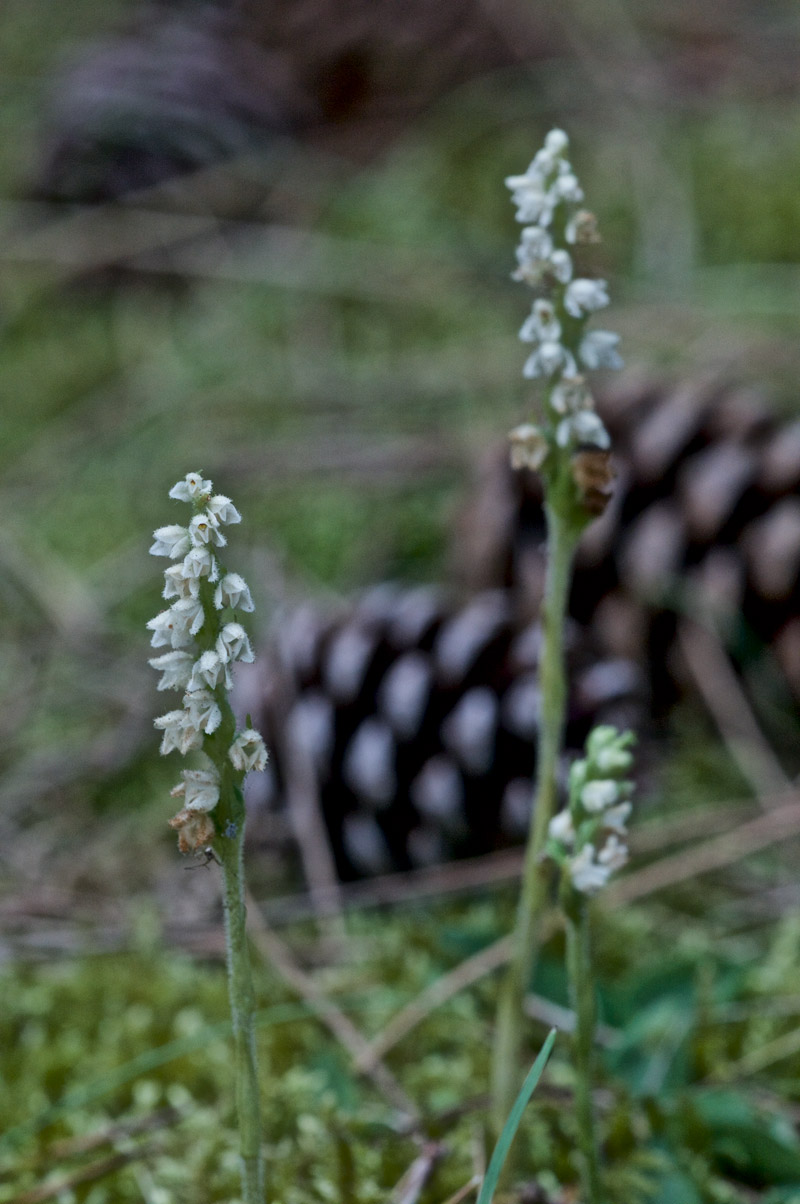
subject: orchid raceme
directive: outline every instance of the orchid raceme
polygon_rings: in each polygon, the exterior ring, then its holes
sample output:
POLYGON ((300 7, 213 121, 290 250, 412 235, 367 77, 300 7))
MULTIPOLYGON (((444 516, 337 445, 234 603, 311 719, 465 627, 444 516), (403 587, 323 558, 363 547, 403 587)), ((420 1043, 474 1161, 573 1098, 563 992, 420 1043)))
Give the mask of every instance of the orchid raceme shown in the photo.
POLYGON ((162 733, 160 753, 197 754, 201 763, 195 768, 184 769, 171 795, 183 804, 169 824, 178 832, 179 851, 186 853, 211 847, 223 872, 230 998, 237 1069, 237 1107, 240 1131, 242 1195, 245 1204, 264 1204, 264 1186, 259 1095, 255 1056, 254 999, 246 941, 242 856, 245 816, 242 786, 247 772, 264 770, 268 755, 260 734, 250 727, 238 732, 229 699, 235 663, 254 660, 250 641, 237 613, 254 610, 247 582, 220 562, 220 550, 228 546, 223 527, 240 522, 241 515, 228 497, 213 494, 212 482, 199 473, 189 473, 168 492, 170 497, 193 508, 185 524, 171 524, 155 530, 150 553, 175 561, 166 568, 163 598, 172 604, 148 623, 154 649, 169 648, 149 662, 161 675, 157 689, 180 691, 183 704, 155 719, 155 728, 162 733))
POLYGON ((576 1016, 575 1049, 575 1099, 582 1164, 583 1191, 587 1204, 600 1204, 602 1197, 595 1135, 592 1096, 592 1052, 596 1014, 589 920, 589 898, 604 888, 613 874, 627 863, 626 826, 632 807, 633 783, 628 777, 634 761, 630 750, 636 739, 631 731, 621 733, 608 724, 596 727, 586 740, 585 755, 570 766, 568 806, 549 821, 546 853, 561 869, 560 901, 566 921, 568 974, 571 1002, 576 1016))
POLYGON ((614 872, 626 865, 629 853, 623 839, 627 836, 627 821, 632 809, 633 784, 626 776, 632 768, 633 758, 629 748, 636 742, 632 732, 619 733, 614 727, 603 725, 594 729, 587 740, 585 757, 574 762, 569 771, 569 805, 549 822, 546 852, 564 870, 571 890, 591 896, 604 887, 614 872))
MULTIPOLYGON (((178 561, 165 569, 164 599, 174 599, 170 607, 148 622, 154 648, 170 646, 173 650, 150 660, 150 664, 163 674, 157 688, 183 690, 182 709, 171 711, 155 720, 155 727, 163 732, 161 751, 165 756, 174 750, 184 755, 193 751, 202 752, 214 762, 219 742, 208 740, 220 730, 230 731, 230 708, 226 697, 232 686, 231 666, 237 661, 254 660, 247 633, 236 619, 236 608, 252 612, 253 604, 247 584, 239 574, 225 571, 217 557, 217 551, 228 543, 221 525, 241 522, 241 515, 228 497, 212 494, 212 483, 197 473, 190 473, 170 490, 169 497, 192 505, 194 512, 185 526, 173 524, 155 530, 150 553, 178 561), (185 650, 195 642, 196 653, 185 650)), ((201 793, 186 791, 184 808, 170 822, 178 829, 180 850, 187 853, 207 844, 216 827, 211 818, 200 830, 196 822, 186 822, 186 811, 215 811, 219 800, 219 790, 208 787, 201 793)), ((259 734, 248 729, 249 747, 258 746, 246 759, 227 755, 242 747, 235 730, 225 752, 226 764, 243 777, 251 768, 264 768, 267 754, 259 734)), ((172 793, 185 795, 186 781, 172 793)), ((209 770, 184 772, 196 777, 209 770)))
POLYGON ((609 304, 607 281, 576 276, 575 255, 581 246, 599 241, 595 217, 581 206, 585 196, 566 156, 570 142, 562 130, 551 130, 524 175, 506 178, 517 208, 517 219, 525 224, 516 253, 518 267, 512 277, 534 288, 539 294, 518 334, 521 340, 534 346, 522 370, 527 379, 543 378, 546 386, 542 429, 528 423, 512 432, 512 466, 541 469, 546 478, 554 468, 544 463, 550 453, 559 450, 570 452, 585 446, 608 449, 610 441, 600 418, 593 412, 594 404, 583 373, 600 367, 618 368, 623 365, 617 350, 619 336, 611 331, 585 329, 590 316, 609 304), (531 443, 534 430, 539 438, 533 458, 520 454, 520 440, 531 443))

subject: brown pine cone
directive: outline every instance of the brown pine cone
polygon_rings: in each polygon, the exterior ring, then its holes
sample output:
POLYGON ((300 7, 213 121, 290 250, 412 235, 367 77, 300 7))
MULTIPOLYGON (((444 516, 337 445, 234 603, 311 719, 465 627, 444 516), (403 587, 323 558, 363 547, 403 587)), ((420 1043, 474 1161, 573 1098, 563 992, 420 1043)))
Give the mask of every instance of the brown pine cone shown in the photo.
MULTIPOLYGON (((711 377, 677 387, 627 378, 598 398, 598 408, 611 434, 617 478, 611 505, 587 530, 578 553, 569 611, 577 622, 590 628, 602 656, 627 657, 647 667, 654 704, 662 712, 673 702, 678 688, 670 652, 679 615, 688 613, 714 626, 740 666, 770 660, 796 698, 800 691, 800 420, 779 420, 756 392, 711 377)), ((544 523, 539 482, 531 472, 511 472, 506 447, 498 446, 484 465, 478 488, 462 518, 454 551, 457 578, 469 589, 512 588, 522 609, 537 614, 544 581, 544 523)))
MULTIPOLYGON (((305 788, 316 789, 339 876, 346 879, 394 869, 406 869, 460 856, 472 856, 519 841, 527 828, 535 764, 539 698, 537 673, 541 634, 538 622, 519 622, 507 591, 482 592, 458 607, 433 588, 402 589, 387 585, 377 587, 343 615, 328 616, 308 606, 295 612, 275 631, 271 659, 259 672, 263 712, 258 715, 251 692, 247 704, 273 752, 272 785, 276 802, 291 792, 291 774, 304 774, 297 762, 298 748, 306 763, 305 788)), ((642 674, 632 661, 599 657, 590 637, 574 624, 569 629, 570 696, 566 746, 575 752, 595 722, 642 726, 647 714, 642 674)))

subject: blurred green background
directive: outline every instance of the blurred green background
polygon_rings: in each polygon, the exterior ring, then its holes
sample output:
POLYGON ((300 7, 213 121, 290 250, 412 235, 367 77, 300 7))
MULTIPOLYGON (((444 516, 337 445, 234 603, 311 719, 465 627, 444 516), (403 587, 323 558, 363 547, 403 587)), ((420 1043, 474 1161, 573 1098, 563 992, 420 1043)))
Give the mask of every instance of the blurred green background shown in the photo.
MULTIPOLYGON (((127 206, 45 203, 36 190, 53 122, 52 89, 66 61, 137 13, 137 2, 6 0, 0 12, 0 607, 0 881, 12 975, 42 947, 52 957, 61 939, 53 929, 33 939, 24 916, 123 914, 159 880, 204 897, 207 874, 177 874, 166 796, 174 771, 158 761, 151 725, 158 703, 143 624, 159 607, 159 566, 146 554, 152 528, 171 520, 166 489, 188 470, 201 470, 236 501, 246 520, 235 532, 235 556, 257 599, 256 633, 263 638, 276 607, 303 597, 343 594, 380 579, 438 580, 446 576, 450 533, 480 452, 526 414, 529 397, 516 335, 528 298, 509 278, 517 230, 502 177, 525 167, 548 128, 557 123, 571 134, 572 159, 604 233, 593 267, 611 281, 608 327, 621 331, 627 364, 679 378, 714 369, 757 384, 783 412, 796 413, 800 283, 800 21, 791 2, 565 4, 532 8, 547 37, 541 56, 461 83, 406 123, 372 156, 343 154, 324 140, 277 139, 263 159, 255 155, 214 177, 222 189, 244 176, 263 197, 244 217, 206 217, 189 182, 177 194, 127 206)), ((676 796, 701 786, 717 799, 743 790, 724 753, 688 746, 674 769, 676 796)), ((59 1054, 46 1097, 58 1097, 91 1036, 74 1029, 72 1048, 59 1054)), ((168 970, 160 990, 184 1003, 192 970, 168 970)), ((69 1007, 92 996, 95 969, 71 966, 80 983, 69 1007)), ((136 1194, 73 1198, 173 1200, 142 1184, 136 1194)), ((139 1027, 143 1045, 165 1038, 145 1016, 139 1027)), ((47 1011, 67 988, 61 993, 24 1006, 47 1011)), ((63 951, 84 947, 72 928, 63 951)))

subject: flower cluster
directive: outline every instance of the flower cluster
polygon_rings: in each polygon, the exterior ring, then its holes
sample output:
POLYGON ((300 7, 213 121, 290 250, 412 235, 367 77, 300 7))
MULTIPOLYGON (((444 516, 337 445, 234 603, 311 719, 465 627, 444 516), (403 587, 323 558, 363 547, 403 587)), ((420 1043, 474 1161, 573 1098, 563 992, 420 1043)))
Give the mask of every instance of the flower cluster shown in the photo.
POLYGON ((233 735, 219 755, 217 733, 236 732, 227 696, 232 685, 231 668, 234 662, 254 660, 248 636, 236 617, 236 611, 251 612, 254 608, 248 585, 239 574, 225 571, 217 557, 218 550, 228 543, 221 527, 241 521, 241 516, 228 497, 213 494, 211 482, 198 473, 189 473, 169 491, 170 498, 191 504, 194 512, 187 526, 171 525, 155 530, 150 553, 177 561, 166 569, 163 597, 172 604, 147 623, 153 648, 171 649, 148 662, 162 674, 157 688, 182 690, 182 708, 170 711, 155 720, 155 726, 162 734, 160 753, 200 751, 207 761, 202 769, 185 771, 171 795, 182 799, 182 810, 169 822, 178 832, 181 852, 200 848, 214 838, 215 830, 210 814, 219 802, 225 754, 235 774, 264 769, 268 757, 260 734, 250 729, 233 735))
POLYGON ((525 223, 516 253, 518 267, 512 276, 541 292, 520 331, 520 340, 534 345, 522 371, 526 378, 542 377, 548 382, 547 423, 544 432, 528 424, 512 432, 512 466, 540 468, 553 442, 561 450, 587 446, 608 449, 610 440, 607 432, 596 412, 582 372, 603 367, 616 368, 623 366, 617 350, 619 335, 604 330, 585 330, 589 316, 609 304, 606 281, 574 276, 573 255, 574 246, 599 241, 594 215, 581 206, 585 196, 566 156, 569 143, 565 132, 554 128, 548 135, 524 175, 507 177, 519 221, 525 223))
POLYGON ((574 890, 583 894, 594 894, 606 884, 612 874, 627 863, 628 851, 625 842, 633 785, 626 777, 634 762, 629 748, 636 741, 632 732, 619 733, 614 727, 603 725, 594 729, 587 739, 584 758, 573 763, 569 772, 569 806, 550 821, 546 852, 565 869, 574 890))

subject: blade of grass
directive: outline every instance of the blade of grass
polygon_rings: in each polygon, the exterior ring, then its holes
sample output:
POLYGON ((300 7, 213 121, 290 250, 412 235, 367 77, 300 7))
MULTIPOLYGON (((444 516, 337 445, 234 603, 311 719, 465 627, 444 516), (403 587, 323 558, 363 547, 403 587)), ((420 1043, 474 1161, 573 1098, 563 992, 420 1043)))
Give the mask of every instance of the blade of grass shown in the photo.
POLYGON ((490 1204, 508 1153, 522 1118, 525 1109, 538 1083, 551 1052, 558 1029, 552 1028, 521 1089, 500 1134, 478 1197, 477 1204, 490 1204))

